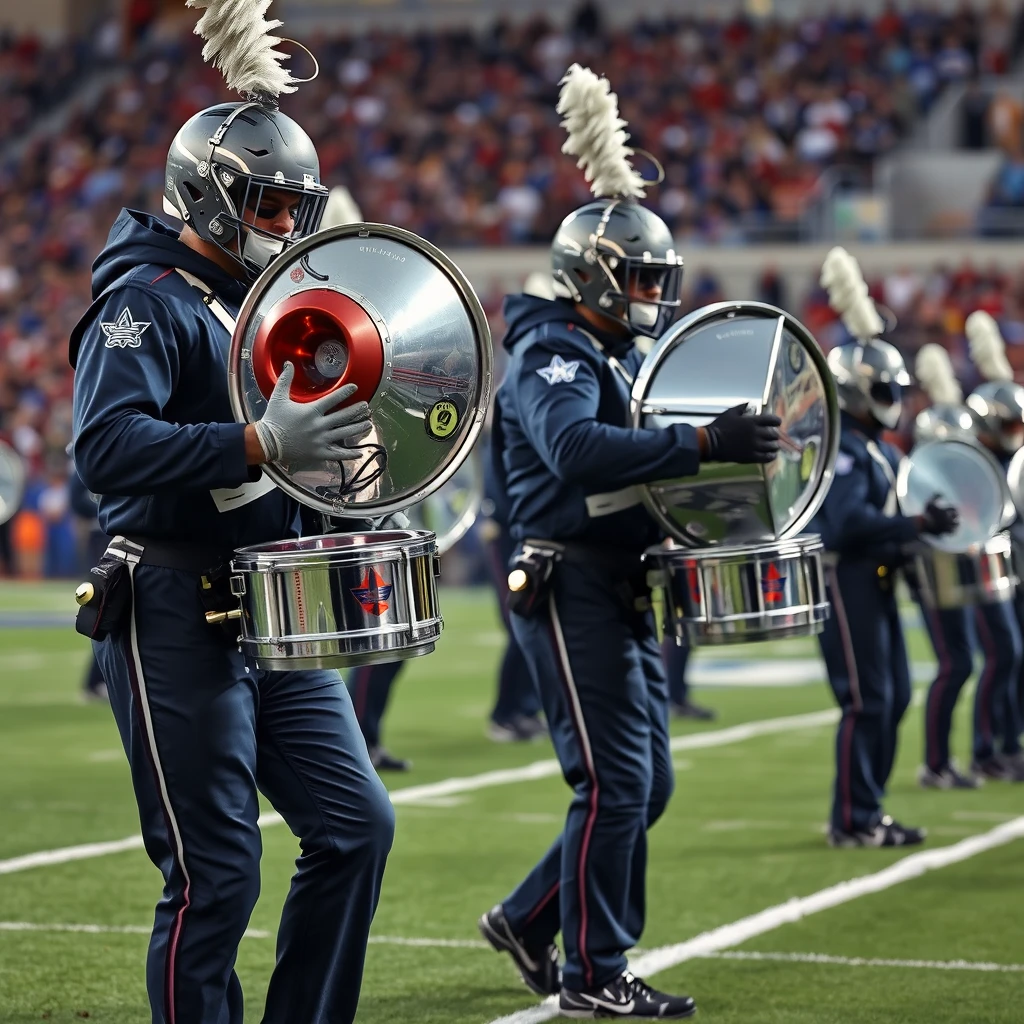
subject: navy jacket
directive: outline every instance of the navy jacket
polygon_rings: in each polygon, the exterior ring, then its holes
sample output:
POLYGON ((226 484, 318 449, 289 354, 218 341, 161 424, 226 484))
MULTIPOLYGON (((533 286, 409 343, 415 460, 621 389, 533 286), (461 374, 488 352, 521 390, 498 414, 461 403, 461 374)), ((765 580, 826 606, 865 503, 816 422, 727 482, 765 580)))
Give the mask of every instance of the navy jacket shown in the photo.
POLYGON ((234 488, 260 479, 260 470, 246 466, 243 424, 234 421, 226 383, 230 335, 203 303, 200 296, 173 268, 188 270, 212 289, 230 314, 236 316, 248 286, 178 241, 177 233, 147 214, 124 209, 113 225, 106 246, 93 265, 93 304, 71 334, 70 361, 75 370, 73 455, 77 470, 88 490, 99 495, 99 524, 105 533, 200 543, 224 549, 298 536, 298 505, 276 487, 254 501, 220 512, 210 491, 234 488))
POLYGON ((503 343, 511 355, 506 375, 497 393, 492 440, 496 486, 506 495, 510 532, 516 541, 528 538, 585 542, 639 551, 661 539, 661 532, 641 504, 591 519, 585 498, 656 480, 697 474, 700 453, 695 428, 680 424, 661 430, 628 428, 630 387, 583 331, 596 337, 633 378, 644 358, 631 341, 601 335, 565 301, 519 295, 506 297, 504 314, 508 329, 503 343))
POLYGON ((891 486, 883 467, 873 459, 867 448, 867 441, 874 440, 896 475, 901 455, 892 445, 870 437, 861 424, 843 412, 839 451, 834 478, 823 505, 809 525, 806 532, 820 534, 826 550, 838 554, 841 560, 867 560, 876 564, 896 565, 903 561, 901 552, 904 545, 919 538, 917 528, 912 520, 898 513, 890 517, 883 512, 891 486))

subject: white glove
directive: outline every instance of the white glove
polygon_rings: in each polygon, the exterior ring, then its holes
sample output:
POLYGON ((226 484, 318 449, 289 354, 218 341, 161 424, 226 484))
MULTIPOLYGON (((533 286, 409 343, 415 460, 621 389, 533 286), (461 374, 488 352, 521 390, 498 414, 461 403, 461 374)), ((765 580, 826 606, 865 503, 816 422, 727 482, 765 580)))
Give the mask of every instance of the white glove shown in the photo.
POLYGON ((348 408, 331 411, 355 393, 357 385, 349 384, 312 402, 302 403, 293 401, 288 394, 294 375, 294 365, 286 361, 262 418, 254 424, 260 442, 268 461, 290 466, 315 465, 323 462, 355 459, 365 454, 358 449, 344 446, 364 438, 372 429, 367 402, 360 402, 348 408))

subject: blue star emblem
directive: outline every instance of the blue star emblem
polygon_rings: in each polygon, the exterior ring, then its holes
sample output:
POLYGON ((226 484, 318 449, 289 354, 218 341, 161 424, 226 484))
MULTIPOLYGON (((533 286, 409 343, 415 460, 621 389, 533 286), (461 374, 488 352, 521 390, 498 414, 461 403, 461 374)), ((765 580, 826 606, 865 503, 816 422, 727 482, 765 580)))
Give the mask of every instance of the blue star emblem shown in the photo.
POLYGON ((101 322, 100 326, 106 337, 106 347, 137 348, 141 347, 141 336, 152 322, 135 322, 129 308, 125 307, 116 322, 101 322))
POLYGON ((557 355, 553 355, 549 365, 536 371, 542 377, 551 385, 562 381, 567 382, 573 382, 579 366, 579 360, 567 362, 557 355))

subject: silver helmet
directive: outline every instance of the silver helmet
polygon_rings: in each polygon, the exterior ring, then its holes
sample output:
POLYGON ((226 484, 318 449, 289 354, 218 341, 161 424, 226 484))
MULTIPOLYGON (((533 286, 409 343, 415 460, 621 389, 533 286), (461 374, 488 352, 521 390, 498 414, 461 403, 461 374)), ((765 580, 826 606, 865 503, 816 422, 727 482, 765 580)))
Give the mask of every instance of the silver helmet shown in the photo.
POLYGON ((1014 453, 1024 445, 1024 387, 1008 380, 994 380, 981 383, 967 399, 967 405, 975 418, 977 432, 992 444, 1008 454, 1014 453))
POLYGON ((837 346, 830 351, 827 358, 829 366, 836 380, 840 407, 856 417, 868 416, 887 429, 895 429, 902 411, 902 388, 912 382, 901 354, 893 345, 876 339, 867 343, 855 342, 837 346))
POLYGON ((971 442, 975 440, 975 419, 970 409, 963 405, 945 404, 935 404, 921 411, 914 420, 913 437, 915 445, 936 440, 958 440, 971 442))

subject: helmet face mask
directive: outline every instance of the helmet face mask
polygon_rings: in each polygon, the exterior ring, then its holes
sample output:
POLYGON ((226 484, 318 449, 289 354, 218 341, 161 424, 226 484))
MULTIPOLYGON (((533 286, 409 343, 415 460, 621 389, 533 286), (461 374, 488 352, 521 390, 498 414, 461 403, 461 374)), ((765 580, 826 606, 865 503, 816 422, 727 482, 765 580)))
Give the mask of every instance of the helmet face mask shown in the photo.
POLYGON ((600 200, 578 209, 563 221, 552 243, 552 271, 557 295, 567 298, 621 325, 634 335, 658 338, 680 310, 683 260, 675 251, 671 232, 660 218, 634 201, 600 200))
POLYGON ((192 227, 198 236, 227 254, 252 281, 289 245, 318 230, 329 192, 319 181, 319 163, 313 143, 299 125, 275 108, 249 102, 221 105, 199 112, 180 129, 169 149, 165 179, 164 210, 192 227), (295 195, 294 225, 287 237, 253 224, 246 214, 255 219, 268 195, 283 193, 295 195))
POLYGON ((967 404, 974 417, 979 435, 990 445, 1007 454, 1012 454, 1024 446, 1024 388, 1011 381, 990 381, 980 385, 967 399, 967 404))
POLYGON ((902 413, 902 389, 911 382, 902 357, 893 345, 877 340, 866 344, 852 343, 833 348, 828 355, 828 363, 836 379, 840 407, 856 417, 872 419, 877 425, 886 429, 896 429, 902 413))

